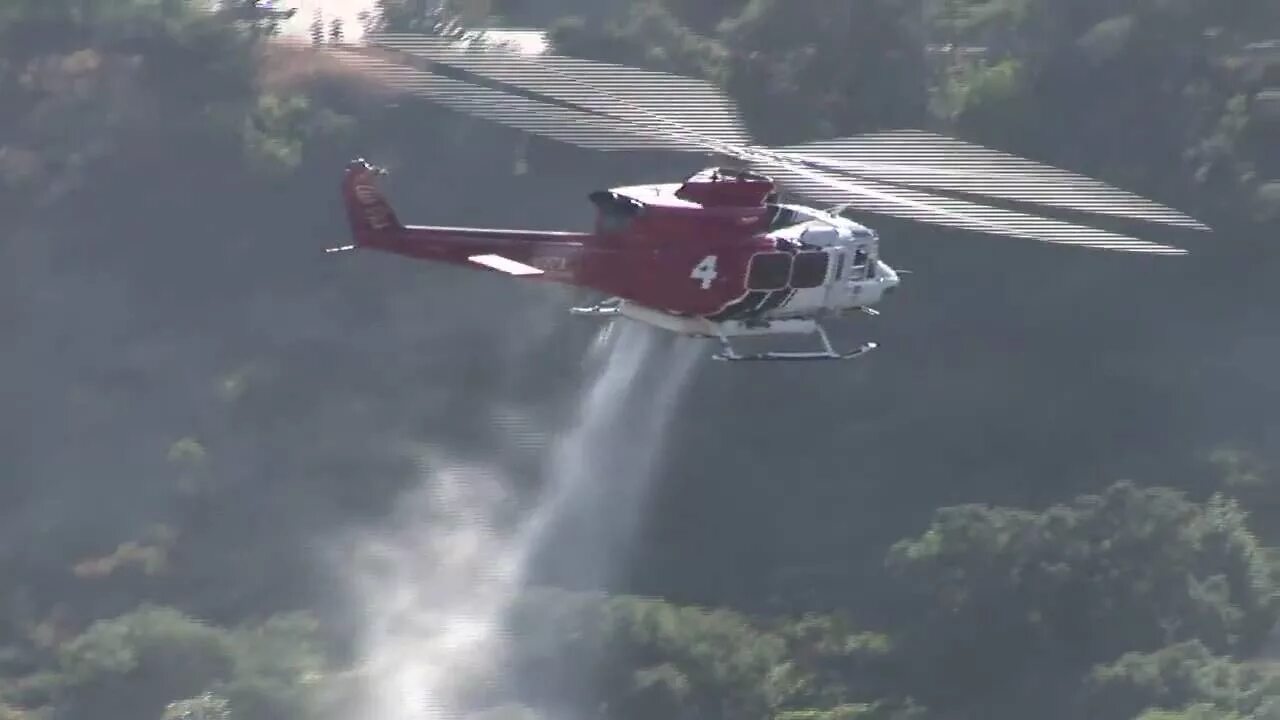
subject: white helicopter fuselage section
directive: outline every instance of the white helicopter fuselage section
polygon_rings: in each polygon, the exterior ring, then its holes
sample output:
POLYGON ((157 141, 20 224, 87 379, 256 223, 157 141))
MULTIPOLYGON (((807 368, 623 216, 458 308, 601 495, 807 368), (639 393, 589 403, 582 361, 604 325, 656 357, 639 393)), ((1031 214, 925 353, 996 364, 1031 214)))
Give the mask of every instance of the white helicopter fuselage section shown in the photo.
POLYGON ((875 305, 900 284, 900 277, 892 267, 880 259, 878 234, 857 222, 812 208, 796 205, 782 205, 783 212, 790 212, 799 222, 770 232, 769 236, 776 239, 781 247, 792 246, 808 251, 820 250, 830 254, 825 281, 816 287, 794 289, 786 301, 766 314, 770 318, 814 317, 830 314, 838 314, 875 305))

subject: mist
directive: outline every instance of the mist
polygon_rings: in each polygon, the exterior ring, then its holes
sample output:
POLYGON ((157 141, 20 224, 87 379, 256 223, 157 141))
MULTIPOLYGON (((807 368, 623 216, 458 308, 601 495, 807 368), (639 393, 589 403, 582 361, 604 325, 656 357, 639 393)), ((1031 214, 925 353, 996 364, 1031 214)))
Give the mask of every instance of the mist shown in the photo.
MULTIPOLYGON (((704 346, 688 339, 662 347, 656 330, 628 321, 603 325, 588 350, 587 367, 571 421, 564 427, 529 428, 529 419, 507 410, 502 424, 521 429, 510 439, 527 440, 534 431, 549 445, 540 488, 529 505, 522 508, 510 470, 484 460, 457 460, 447 447, 428 444, 419 451, 419 484, 398 500, 391 518, 351 535, 331 552, 335 576, 350 585, 358 651, 357 670, 366 685, 358 714, 392 720, 439 720, 465 716, 483 708, 486 697, 502 697, 510 689, 502 686, 507 659, 522 639, 505 633, 508 612, 530 580, 537 556, 548 554, 557 586, 605 592, 621 574, 613 565, 625 559, 625 546, 644 510, 645 493, 663 459, 664 435, 704 346)), ((541 581, 549 580, 544 566, 541 581)))

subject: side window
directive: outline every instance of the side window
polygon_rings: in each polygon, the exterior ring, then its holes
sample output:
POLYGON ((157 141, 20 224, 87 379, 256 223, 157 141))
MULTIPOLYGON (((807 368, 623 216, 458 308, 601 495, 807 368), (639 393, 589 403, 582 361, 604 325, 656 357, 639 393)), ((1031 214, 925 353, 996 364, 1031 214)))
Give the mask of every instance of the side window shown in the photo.
POLYGON ((799 253, 795 256, 792 270, 791 286, 798 289, 805 289, 818 287, 825 283, 829 264, 829 254, 823 250, 816 252, 805 252, 799 253))
POLYGON ((755 291, 768 291, 782 289, 787 285, 791 272, 791 255, 784 253, 778 252, 758 253, 752 257, 748 274, 748 289, 755 291))
POLYGON ((864 279, 867 269, 868 263, 868 253, 865 247, 861 246, 856 248, 851 268, 850 277, 851 280, 860 280, 864 279))

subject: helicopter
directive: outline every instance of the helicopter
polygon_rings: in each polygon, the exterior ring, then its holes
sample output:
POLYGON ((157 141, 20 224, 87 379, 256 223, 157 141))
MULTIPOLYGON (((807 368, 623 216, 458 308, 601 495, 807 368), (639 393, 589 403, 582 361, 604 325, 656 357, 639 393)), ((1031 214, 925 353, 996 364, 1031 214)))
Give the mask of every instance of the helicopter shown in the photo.
POLYGON ((598 210, 594 233, 579 233, 403 225, 373 181, 383 170, 360 158, 347 166, 343 196, 356 245, 411 257, 489 269, 517 277, 559 281, 610 295, 595 306, 572 308, 573 314, 599 317, 619 315, 683 335, 720 339, 724 350, 712 357, 725 360, 850 359, 875 348, 876 343, 865 343, 851 352, 836 352, 818 317, 852 311, 875 312, 871 307, 900 284, 898 273, 878 257, 876 234, 854 221, 807 207, 766 201, 774 192, 774 183, 765 176, 729 168, 710 167, 677 183, 630 186, 592 192, 588 197, 598 210), (816 332, 823 346, 821 351, 738 354, 732 343, 733 337, 816 332))
POLYGON ((845 216, 850 209, 978 232, 1095 249, 1166 256, 1186 254, 1186 250, 1087 225, 984 202, 977 196, 1208 231, 1204 224, 1174 209, 1079 174, 920 129, 892 130, 774 148, 749 141, 732 102, 708 82, 664 73, 543 53, 531 55, 488 44, 429 35, 373 34, 356 44, 326 47, 325 52, 389 87, 540 136, 595 150, 677 150, 730 159, 737 164, 714 164, 675 182, 627 185, 591 191, 587 196, 596 211, 593 231, 581 232, 404 225, 376 181, 388 172, 362 158, 347 164, 341 191, 354 244, 330 250, 369 249, 583 288, 606 296, 598 304, 570 309, 579 316, 628 318, 681 335, 719 340, 718 360, 849 360, 879 347, 874 341, 843 351, 835 349, 823 323, 857 313, 877 316, 876 305, 899 289, 903 274, 883 260, 878 232, 845 216), (740 337, 816 335, 821 348, 743 354, 733 342, 740 337), (782 188, 830 205, 824 209, 782 200, 782 188))

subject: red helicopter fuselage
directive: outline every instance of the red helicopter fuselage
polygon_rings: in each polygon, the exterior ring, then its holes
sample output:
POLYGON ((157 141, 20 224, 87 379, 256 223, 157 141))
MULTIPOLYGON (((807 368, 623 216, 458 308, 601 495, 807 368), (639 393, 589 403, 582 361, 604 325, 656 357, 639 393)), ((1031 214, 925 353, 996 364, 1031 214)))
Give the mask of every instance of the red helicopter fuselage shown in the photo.
POLYGON ((589 233, 403 225, 373 181, 380 171, 362 161, 353 161, 345 172, 343 194, 356 247, 574 285, 613 296, 629 308, 623 313, 685 335, 747 335, 746 327, 767 328, 771 321, 808 320, 871 306, 898 284, 897 274, 879 258, 876 234, 853 221, 806 207, 778 203, 774 182, 760 174, 710 167, 681 182, 618 187, 589 194, 597 212, 595 230, 589 233))

